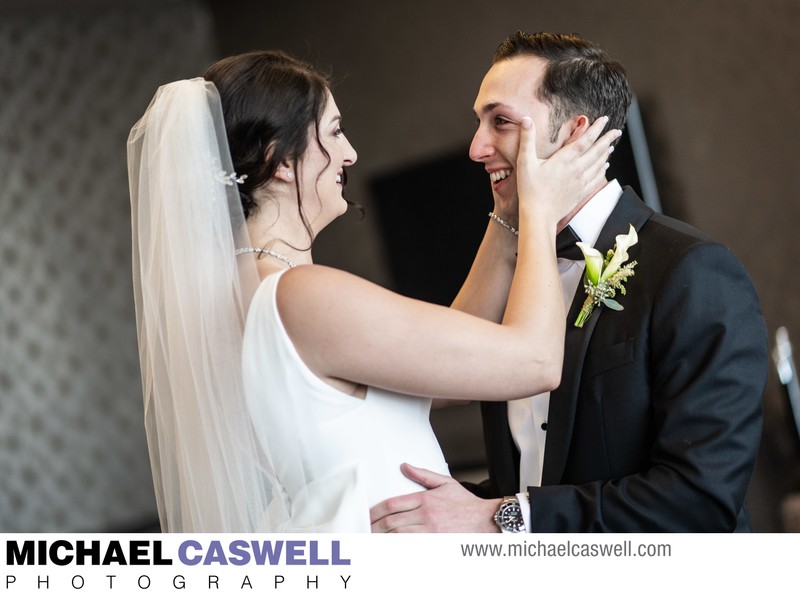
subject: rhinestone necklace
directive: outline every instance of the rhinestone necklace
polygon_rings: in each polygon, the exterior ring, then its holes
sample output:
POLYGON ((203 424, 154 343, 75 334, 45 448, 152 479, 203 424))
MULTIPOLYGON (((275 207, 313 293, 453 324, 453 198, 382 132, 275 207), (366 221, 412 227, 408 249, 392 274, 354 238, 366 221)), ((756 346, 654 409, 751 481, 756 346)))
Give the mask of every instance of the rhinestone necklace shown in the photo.
POLYGON ((284 262, 291 268, 295 267, 297 265, 294 261, 283 255, 270 249, 255 247, 243 247, 245 248, 240 248, 235 251, 236 256, 247 253, 259 253, 268 255, 284 262))

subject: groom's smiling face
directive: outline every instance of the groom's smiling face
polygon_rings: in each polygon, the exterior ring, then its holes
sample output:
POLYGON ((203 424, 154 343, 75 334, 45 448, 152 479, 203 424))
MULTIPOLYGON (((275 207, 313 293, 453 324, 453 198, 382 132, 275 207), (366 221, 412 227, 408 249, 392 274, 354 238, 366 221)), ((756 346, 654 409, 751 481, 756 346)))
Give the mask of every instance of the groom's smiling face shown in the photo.
POLYGON ((514 198, 517 191, 514 171, 519 145, 519 129, 521 118, 527 116, 533 120, 537 135, 537 153, 539 158, 546 158, 562 146, 569 136, 568 126, 564 125, 555 130, 551 129, 550 106, 539 99, 538 91, 546 69, 546 60, 535 56, 516 56, 494 64, 484 78, 473 108, 478 120, 478 127, 471 144, 469 154, 474 161, 483 163, 492 183, 492 189, 495 194, 506 199, 514 198))

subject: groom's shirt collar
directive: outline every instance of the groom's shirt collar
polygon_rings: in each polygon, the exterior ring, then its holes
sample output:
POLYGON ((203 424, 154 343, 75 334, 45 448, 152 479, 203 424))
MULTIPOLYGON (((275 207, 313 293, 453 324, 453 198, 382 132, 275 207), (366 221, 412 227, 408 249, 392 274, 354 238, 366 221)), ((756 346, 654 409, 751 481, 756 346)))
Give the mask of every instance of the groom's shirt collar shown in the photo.
POLYGON ((601 231, 622 194, 622 188, 617 180, 613 179, 592 197, 589 201, 570 221, 569 225, 585 244, 594 247, 601 231))

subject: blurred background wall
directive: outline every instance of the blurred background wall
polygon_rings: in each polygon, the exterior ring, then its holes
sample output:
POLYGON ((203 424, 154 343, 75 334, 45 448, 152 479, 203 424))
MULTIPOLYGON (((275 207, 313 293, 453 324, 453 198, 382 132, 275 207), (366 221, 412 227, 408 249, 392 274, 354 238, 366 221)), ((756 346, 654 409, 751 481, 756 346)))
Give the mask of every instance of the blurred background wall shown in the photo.
MULTIPOLYGON (((366 0, 273 2, 261 0, 4 0, 0 5, 0 477, 0 531, 79 531, 134 530, 151 525, 155 513, 141 418, 141 396, 130 280, 130 237, 125 152, 127 134, 160 83, 198 75, 217 57, 257 48, 282 48, 332 70, 336 84, 334 92, 360 161, 349 172, 348 196, 368 208, 365 221, 348 214, 319 236, 314 257, 395 288, 386 228, 373 192, 375 180, 465 154, 475 125, 471 105, 497 43, 514 30, 576 32, 601 44, 625 65, 640 103, 663 210, 698 227, 730 247, 748 269, 759 291, 771 336, 779 325, 800 336, 800 277, 792 272, 800 192, 797 95, 800 90, 800 5, 794 0, 676 0, 667 4, 653 0, 589 0, 405 1, 391 4, 366 0)), ((780 505, 787 494, 800 490, 800 450, 784 392, 771 369, 761 455, 748 499, 757 530, 782 531, 780 505)), ((395 224, 411 241, 427 212, 444 213, 436 223, 444 237, 459 239, 463 201, 460 186, 445 179, 412 185, 404 204, 411 216, 395 224)), ((467 408, 436 419, 452 458, 480 456, 480 436, 474 415, 467 408)), ((433 250, 419 261, 420 274, 434 276, 448 268, 447 254, 433 250)), ((487 180, 481 221, 491 203, 487 180)))

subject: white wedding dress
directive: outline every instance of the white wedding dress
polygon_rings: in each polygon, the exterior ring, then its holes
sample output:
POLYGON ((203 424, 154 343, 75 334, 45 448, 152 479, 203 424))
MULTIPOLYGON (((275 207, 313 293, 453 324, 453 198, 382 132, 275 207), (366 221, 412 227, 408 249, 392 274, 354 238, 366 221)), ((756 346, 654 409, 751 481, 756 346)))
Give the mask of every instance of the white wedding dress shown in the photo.
POLYGON ((322 532, 366 532, 370 531, 369 508, 388 497, 423 490, 418 484, 404 477, 399 468, 403 461, 447 475, 449 471, 429 421, 431 401, 370 387, 364 399, 344 394, 317 377, 303 362, 282 325, 276 302, 277 286, 283 271, 265 278, 257 289, 249 310, 244 334, 243 363, 245 392, 257 435, 272 458, 278 480, 289 503, 293 529, 322 532))

